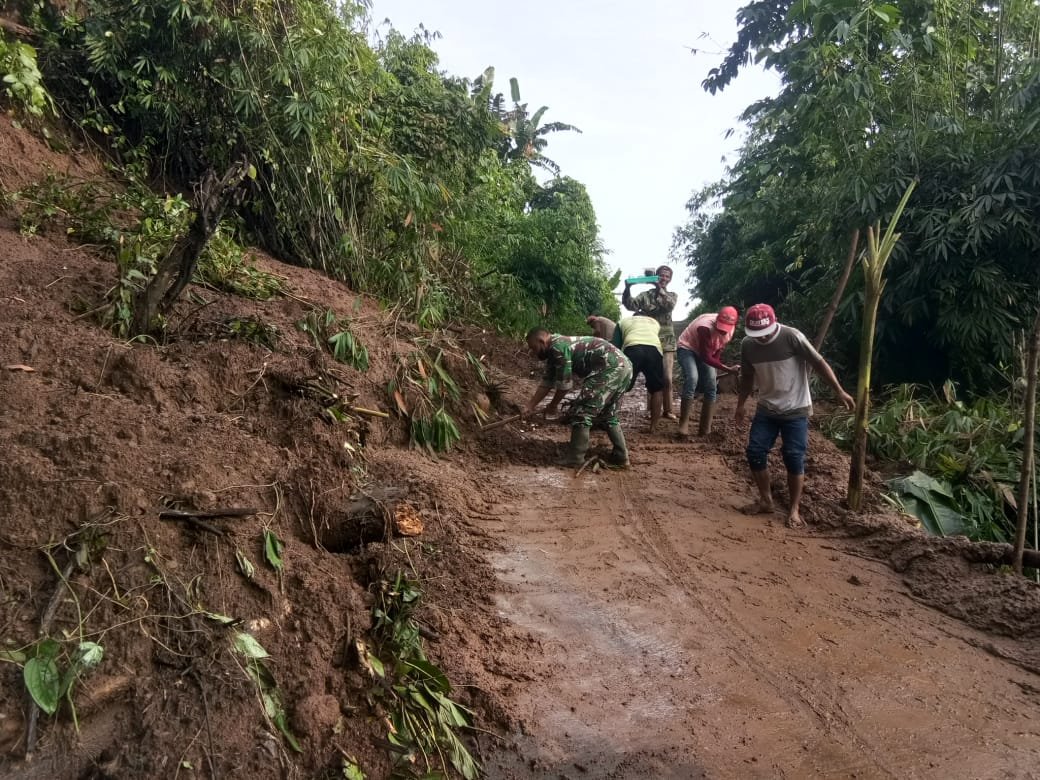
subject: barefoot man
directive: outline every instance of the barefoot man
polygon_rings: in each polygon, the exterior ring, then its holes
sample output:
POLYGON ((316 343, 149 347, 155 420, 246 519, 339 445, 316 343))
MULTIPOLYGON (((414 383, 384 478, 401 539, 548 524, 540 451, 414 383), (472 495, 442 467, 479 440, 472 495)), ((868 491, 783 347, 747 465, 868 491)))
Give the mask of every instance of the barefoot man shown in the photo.
POLYGON ((781 451, 787 474, 790 503, 787 526, 803 527, 799 507, 804 481, 804 461, 808 443, 808 419, 812 412, 809 379, 810 368, 816 370, 834 390, 846 409, 854 409, 855 401, 843 388, 831 368, 801 332, 778 322, 774 310, 767 304, 756 304, 748 309, 745 319, 745 336, 741 345, 741 377, 735 419, 738 425, 743 425, 745 402, 758 385, 758 406, 751 423, 746 456, 760 498, 743 510, 751 514, 773 512, 773 501, 767 467, 767 457, 779 434, 782 439, 781 451))

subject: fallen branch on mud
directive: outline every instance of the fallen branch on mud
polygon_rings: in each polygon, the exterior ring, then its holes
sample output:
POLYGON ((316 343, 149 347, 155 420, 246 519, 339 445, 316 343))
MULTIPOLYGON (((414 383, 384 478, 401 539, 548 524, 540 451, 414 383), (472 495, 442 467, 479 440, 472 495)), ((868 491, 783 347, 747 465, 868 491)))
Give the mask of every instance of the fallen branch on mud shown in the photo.
POLYGON ((169 509, 159 511, 160 520, 176 520, 188 523, 192 526, 218 536, 227 536, 227 531, 209 522, 209 519, 252 516, 258 513, 259 509, 248 507, 231 507, 211 510, 181 510, 169 509))
POLYGON ((211 519, 231 517, 243 517, 257 514, 260 510, 250 507, 232 507, 209 510, 160 510, 159 515, 160 519, 211 519))
POLYGON ((363 407, 351 406, 346 407, 347 411, 357 414, 373 417, 384 418, 390 418, 389 414, 381 411, 368 409, 363 407))
POLYGON ((591 466, 594 473, 602 467, 606 467, 608 465, 598 456, 593 456, 585 461, 581 467, 577 469, 574 476, 577 477, 581 475, 585 470, 591 466))
POLYGON ((517 414, 483 426, 479 429, 481 434, 497 429, 514 422, 521 420, 525 416, 522 414, 517 414))

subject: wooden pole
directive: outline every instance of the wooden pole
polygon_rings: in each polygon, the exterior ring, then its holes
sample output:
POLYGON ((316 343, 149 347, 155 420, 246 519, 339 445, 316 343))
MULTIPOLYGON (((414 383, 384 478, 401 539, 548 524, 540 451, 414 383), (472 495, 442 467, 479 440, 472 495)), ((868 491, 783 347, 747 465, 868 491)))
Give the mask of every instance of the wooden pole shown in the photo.
POLYGON ((1038 361, 1040 357, 1040 313, 1038 313, 1033 328, 1028 354, 1026 369, 1026 389, 1024 401, 1024 426, 1025 430, 1021 471, 1018 494, 1017 523, 1014 551, 1013 566, 1016 573, 1022 574, 1024 550, 1027 530, 1030 486, 1034 465, 1037 375, 1038 361))
POLYGON ((849 249, 845 264, 834 294, 818 330, 813 343, 815 348, 820 351, 834 316, 842 298, 855 263, 860 233, 859 227, 851 232, 849 240, 849 249))

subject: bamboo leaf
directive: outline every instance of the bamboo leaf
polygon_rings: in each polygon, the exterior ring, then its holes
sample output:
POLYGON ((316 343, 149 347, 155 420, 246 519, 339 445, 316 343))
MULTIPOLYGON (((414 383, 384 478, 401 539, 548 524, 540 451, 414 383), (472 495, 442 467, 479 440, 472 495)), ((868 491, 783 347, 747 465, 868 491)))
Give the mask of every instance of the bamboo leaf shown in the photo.
POLYGON ((269 529, 265 529, 263 533, 264 542, 265 558, 272 567, 280 573, 283 571, 284 563, 282 555, 284 550, 284 543, 269 529))
POLYGON ((233 636, 232 643, 233 649, 239 654, 249 659, 255 660, 268 658, 269 654, 252 635, 247 632, 238 632, 233 636))

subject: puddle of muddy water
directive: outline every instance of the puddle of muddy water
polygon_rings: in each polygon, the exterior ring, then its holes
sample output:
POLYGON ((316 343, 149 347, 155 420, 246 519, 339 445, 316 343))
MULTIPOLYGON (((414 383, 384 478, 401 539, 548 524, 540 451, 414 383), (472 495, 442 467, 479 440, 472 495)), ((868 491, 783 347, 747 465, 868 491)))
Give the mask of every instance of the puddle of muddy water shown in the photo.
MULTIPOLYGON (((649 695, 643 689, 648 672, 667 669, 679 677, 690 663, 685 651, 672 637, 665 626, 648 621, 646 625, 637 625, 616 606, 569 586, 569 572, 541 550, 515 548, 497 557, 495 565, 502 580, 514 586, 509 593, 500 593, 496 597, 499 614, 527 630, 560 646, 567 659, 555 669, 557 683, 568 688, 563 698, 578 697, 598 702, 597 732, 632 741, 634 725, 670 721, 683 707, 667 695, 649 695)), ((580 718, 565 707, 561 711, 548 708, 542 714, 551 722, 571 733, 581 729, 580 718)))
MULTIPOLYGON (((493 562, 501 580, 510 585, 509 592, 495 595, 499 614, 547 642, 552 660, 552 684, 550 690, 531 691, 527 705, 537 721, 537 736, 515 735, 525 756, 538 756, 538 764, 581 766, 581 776, 602 777, 617 771, 632 757, 648 755, 665 744, 680 744, 663 736, 675 728, 692 704, 687 689, 649 685, 649 681, 668 670, 664 677, 686 678, 694 663, 668 630, 646 610, 612 604, 608 592, 601 598, 589 591, 572 566, 537 547, 516 546, 498 555, 493 562), (545 735, 554 735, 547 745, 545 735)), ((697 777, 701 774, 674 774, 674 759, 655 771, 655 777, 697 777)), ((512 768, 511 772, 490 772, 488 777, 536 776, 512 768)))

